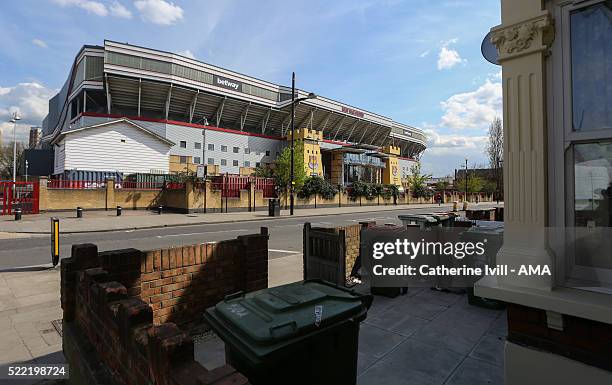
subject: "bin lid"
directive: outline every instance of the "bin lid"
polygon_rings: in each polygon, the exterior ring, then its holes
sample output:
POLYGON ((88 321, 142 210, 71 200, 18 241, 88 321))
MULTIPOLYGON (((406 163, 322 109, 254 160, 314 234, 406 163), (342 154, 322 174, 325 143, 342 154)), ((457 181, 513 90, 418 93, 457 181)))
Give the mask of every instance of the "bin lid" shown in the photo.
POLYGON ((223 300, 207 312, 223 323, 229 333, 246 338, 243 342, 249 345, 269 345, 306 334, 311 331, 345 320, 366 310, 360 295, 339 288, 321 281, 303 281, 286 285, 270 288, 223 300))
POLYGON ((438 220, 429 214, 428 215, 422 214, 408 214, 406 215, 398 215, 398 219, 402 220, 403 221, 420 221, 433 223, 434 222, 438 222, 438 220))

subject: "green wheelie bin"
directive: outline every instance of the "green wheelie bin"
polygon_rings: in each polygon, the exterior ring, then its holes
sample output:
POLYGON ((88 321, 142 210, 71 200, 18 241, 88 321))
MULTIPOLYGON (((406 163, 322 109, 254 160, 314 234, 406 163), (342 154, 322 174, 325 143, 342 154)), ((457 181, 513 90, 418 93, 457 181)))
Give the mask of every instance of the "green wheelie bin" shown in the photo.
POLYGON ((225 342, 226 362, 244 374, 253 385, 285 385, 289 384, 304 385, 349 385, 356 384, 359 326, 366 316, 373 297, 320 280, 308 280, 244 294, 238 293, 227 297, 216 305, 206 310, 204 317, 221 339, 225 342))

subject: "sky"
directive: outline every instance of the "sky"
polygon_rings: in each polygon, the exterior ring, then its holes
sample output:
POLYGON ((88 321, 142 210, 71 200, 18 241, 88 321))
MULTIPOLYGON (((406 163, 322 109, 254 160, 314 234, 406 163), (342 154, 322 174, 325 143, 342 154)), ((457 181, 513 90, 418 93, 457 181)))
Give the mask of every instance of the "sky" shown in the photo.
POLYGON ((62 86, 76 54, 84 44, 101 45, 107 39, 173 52, 279 84, 290 85, 291 72, 295 70, 297 87, 379 114, 424 130, 428 137, 428 147, 422 158, 423 170, 435 176, 450 175, 468 159, 471 166, 488 164, 484 152, 488 125, 497 116, 501 116, 502 102, 501 68, 485 61, 480 52, 481 41, 489 30, 500 23, 500 0, 336 0, 332 1, 242 0, 197 1, 139 0, 23 0, 4 3, 0 18, 0 127, 5 143, 12 139, 12 125, 7 122, 14 111, 23 115, 16 134, 25 139, 30 126, 40 125, 47 112, 47 102, 62 86))

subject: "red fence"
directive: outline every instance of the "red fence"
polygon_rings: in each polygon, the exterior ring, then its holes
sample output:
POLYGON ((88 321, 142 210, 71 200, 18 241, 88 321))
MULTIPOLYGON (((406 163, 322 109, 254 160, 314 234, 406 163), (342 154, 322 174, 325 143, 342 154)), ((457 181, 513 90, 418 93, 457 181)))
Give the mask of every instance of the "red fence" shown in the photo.
POLYGON ((240 190, 248 190, 250 185, 253 183, 256 190, 262 190, 264 198, 274 198, 276 195, 274 179, 270 178, 255 177, 234 175, 222 175, 212 177, 212 190, 222 191, 222 197, 235 198, 240 198, 240 190))
POLYGON ((76 180, 50 179, 52 180, 48 180, 47 188, 52 189, 101 189, 106 187, 106 181, 76 180))
POLYGON ((13 215, 15 209, 20 208, 23 214, 37 214, 39 211, 39 186, 38 182, 0 182, 0 193, 1 215, 13 215))

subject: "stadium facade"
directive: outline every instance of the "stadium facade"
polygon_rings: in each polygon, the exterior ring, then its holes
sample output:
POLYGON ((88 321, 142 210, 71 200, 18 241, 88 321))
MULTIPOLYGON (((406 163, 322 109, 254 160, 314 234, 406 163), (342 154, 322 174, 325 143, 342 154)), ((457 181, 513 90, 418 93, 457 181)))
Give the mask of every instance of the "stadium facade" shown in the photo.
MULTIPOLYGON (((211 165, 208 169, 223 173, 244 173, 257 166, 272 163, 287 144, 291 128, 291 88, 271 83, 175 54, 106 40, 103 46, 84 46, 75 59, 68 78, 61 91, 49 101, 49 113, 43 123, 43 143, 54 148, 54 173, 59 175, 74 170, 132 173, 164 173, 194 170, 198 164, 211 165)), ((426 147, 426 138, 422 130, 394 121, 387 117, 323 97, 299 101, 295 110, 296 140, 304 140, 304 163, 308 173, 324 176, 335 183, 348 184, 358 180, 400 184, 426 147)), ((296 90, 296 98, 306 97, 310 92, 296 90)))

